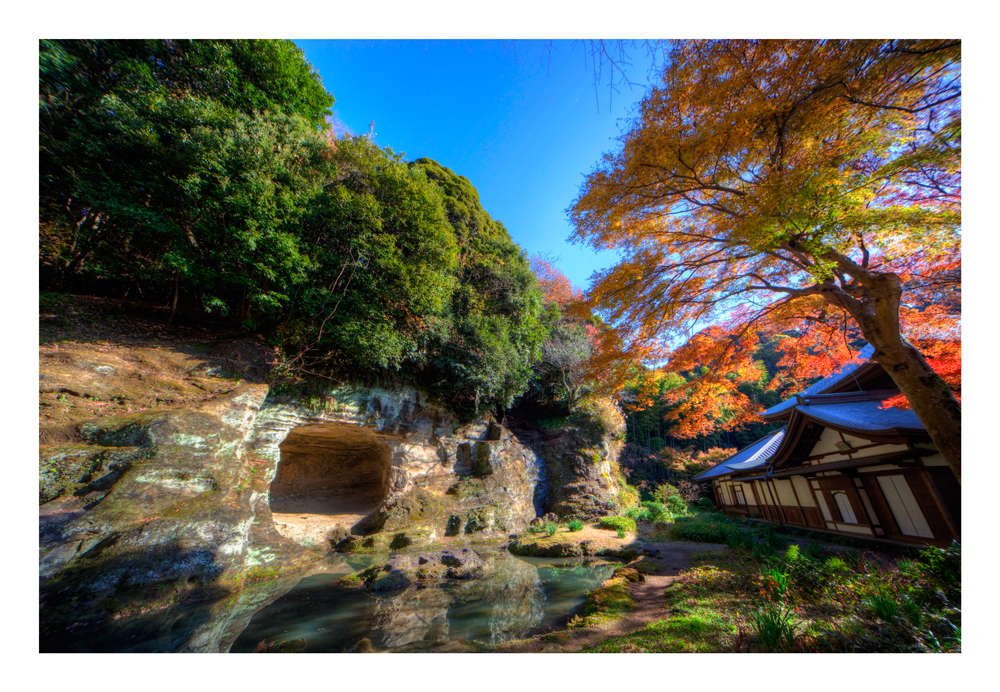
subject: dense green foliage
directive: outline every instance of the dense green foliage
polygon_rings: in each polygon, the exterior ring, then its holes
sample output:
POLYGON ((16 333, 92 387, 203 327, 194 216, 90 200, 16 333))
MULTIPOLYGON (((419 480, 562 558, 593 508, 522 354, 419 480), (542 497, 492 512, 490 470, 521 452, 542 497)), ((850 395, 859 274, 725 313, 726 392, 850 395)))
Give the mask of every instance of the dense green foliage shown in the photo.
POLYGON ((625 531, 636 531, 636 520, 628 516, 606 516, 601 517, 598 524, 600 528, 607 529, 625 531))
POLYGON ((683 507, 679 510, 674 510, 659 502, 651 502, 647 501, 635 506, 629 508, 625 511, 625 515, 637 521, 668 522, 673 520, 675 511, 683 512, 683 507))
POLYGON ((295 241, 293 229, 320 180, 312 165, 323 149, 320 128, 333 100, 293 43, 277 41, 67 41, 43 41, 40 48, 40 198, 43 275, 61 284, 72 274, 118 283, 186 288, 207 311, 227 312, 234 304, 271 312, 280 304, 289 285, 300 279, 308 266, 295 241))
POLYGON ((230 320, 267 337, 284 354, 280 373, 290 380, 312 376, 368 382, 390 372, 398 380, 415 385, 466 418, 498 405, 506 408, 526 389, 547 333, 536 280, 524 255, 501 224, 484 212, 473 184, 428 158, 411 163, 364 137, 333 139, 323 122, 333 101, 296 46, 288 41, 61 41, 43 41, 40 47, 40 254, 43 284, 115 296, 130 295, 171 305, 171 314, 230 320))

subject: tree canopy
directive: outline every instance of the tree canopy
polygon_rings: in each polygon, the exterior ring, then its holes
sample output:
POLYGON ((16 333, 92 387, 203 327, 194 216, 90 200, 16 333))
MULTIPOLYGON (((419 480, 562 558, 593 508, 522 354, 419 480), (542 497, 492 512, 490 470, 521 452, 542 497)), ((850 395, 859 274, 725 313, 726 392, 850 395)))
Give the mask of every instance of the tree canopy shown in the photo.
POLYGON ((333 101, 296 46, 289 41, 45 40, 40 45, 40 189, 43 269, 57 274, 60 281, 86 267, 89 275, 139 280, 171 276, 175 300, 182 285, 195 287, 205 307, 226 313, 238 299, 244 312, 253 303, 266 311, 283 301, 285 287, 300 279, 306 265, 290 233, 319 181, 313 164, 323 145, 320 129, 333 101))
POLYGON ((334 100, 296 46, 288 41, 59 40, 40 44, 40 254, 43 281, 106 294, 134 291, 181 311, 230 319, 281 346, 285 375, 372 382, 388 375, 419 386, 460 415, 469 417, 497 405, 508 406, 528 386, 545 334, 540 293, 526 257, 501 224, 487 215, 471 182, 430 159, 409 162, 365 137, 336 138, 324 121, 334 100))
POLYGON ((903 301, 904 290, 915 296, 958 286, 960 259, 960 45, 956 40, 915 41, 703 41, 674 43, 660 86, 651 90, 617 151, 606 155, 587 181, 570 211, 577 240, 623 252, 621 263, 597 276, 587 301, 620 329, 628 351, 646 359, 664 358, 692 333, 713 324, 720 325, 673 354, 672 367, 712 364, 711 371, 691 382, 690 412, 709 413, 713 399, 761 376, 746 364, 761 334, 800 335, 804 351, 823 358, 827 369, 854 355, 859 337, 875 346, 875 359, 887 369, 960 479, 960 409, 953 392, 906 335, 911 324, 948 326, 938 337, 955 340, 958 322, 953 311, 910 306, 903 301))

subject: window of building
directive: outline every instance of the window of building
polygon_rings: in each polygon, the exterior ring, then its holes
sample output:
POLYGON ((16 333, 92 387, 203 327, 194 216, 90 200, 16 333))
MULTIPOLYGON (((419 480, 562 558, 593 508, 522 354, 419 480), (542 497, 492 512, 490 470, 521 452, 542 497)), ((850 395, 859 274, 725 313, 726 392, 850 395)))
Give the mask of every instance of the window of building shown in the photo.
POLYGON ((858 522, 846 493, 842 491, 837 491, 832 493, 833 497, 840 512, 842 518, 845 523, 852 523, 857 524, 858 522))

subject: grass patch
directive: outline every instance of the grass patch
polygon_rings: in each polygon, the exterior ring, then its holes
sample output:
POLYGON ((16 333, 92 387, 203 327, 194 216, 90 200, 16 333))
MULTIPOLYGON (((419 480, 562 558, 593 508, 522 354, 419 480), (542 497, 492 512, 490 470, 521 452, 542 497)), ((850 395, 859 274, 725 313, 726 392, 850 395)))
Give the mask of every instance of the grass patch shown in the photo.
POLYGON ((664 618, 634 633, 605 640, 585 651, 600 652, 953 652, 961 651, 960 568, 960 547, 924 549, 919 560, 895 560, 886 554, 866 552, 838 557, 824 554, 821 547, 806 546, 801 550, 789 550, 783 558, 741 547, 731 552, 707 552, 692 555, 693 567, 682 573, 667 591, 664 618))
POLYGON ((605 581, 602 585, 588 594, 583 617, 579 616, 574 617, 567 625, 571 629, 594 626, 601 627, 620 618, 635 609, 636 605, 629 588, 629 581, 624 577, 615 577, 605 581))
POLYGON ((629 564, 627 566, 635 569, 641 574, 648 575, 656 573, 660 570, 660 564, 646 556, 637 561, 629 564))
POLYGON ((618 653, 635 653, 658 652, 681 653, 705 653, 719 650, 722 639, 731 631, 731 626, 710 609, 703 612, 675 617, 648 624, 645 628, 631 634, 608 639, 592 647, 583 649, 583 652, 618 653))

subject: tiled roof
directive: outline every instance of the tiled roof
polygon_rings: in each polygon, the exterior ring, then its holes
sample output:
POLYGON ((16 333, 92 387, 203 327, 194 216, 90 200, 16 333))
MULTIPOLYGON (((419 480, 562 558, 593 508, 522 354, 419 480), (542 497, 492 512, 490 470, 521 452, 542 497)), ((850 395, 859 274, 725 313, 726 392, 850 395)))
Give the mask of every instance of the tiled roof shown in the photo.
POLYGON ((712 468, 694 477, 696 481, 705 480, 730 473, 737 470, 752 468, 765 464, 778 448, 784 436, 785 429, 781 429, 768 435, 712 468))
MULTIPOLYGON (((800 397, 812 394, 819 394, 835 385, 847 377, 865 363, 874 353, 874 347, 869 344, 862 349, 857 359, 847 364, 837 372, 826 377, 799 393, 800 397)), ((765 417, 784 411, 794 406, 798 400, 793 395, 779 404, 764 411, 761 415, 765 417)))
POLYGON ((824 422, 846 428, 867 431, 879 431, 897 429, 916 429, 923 430, 924 426, 913 411, 894 408, 881 409, 881 400, 797 406, 797 410, 806 415, 824 422))

